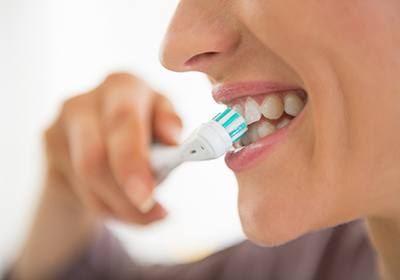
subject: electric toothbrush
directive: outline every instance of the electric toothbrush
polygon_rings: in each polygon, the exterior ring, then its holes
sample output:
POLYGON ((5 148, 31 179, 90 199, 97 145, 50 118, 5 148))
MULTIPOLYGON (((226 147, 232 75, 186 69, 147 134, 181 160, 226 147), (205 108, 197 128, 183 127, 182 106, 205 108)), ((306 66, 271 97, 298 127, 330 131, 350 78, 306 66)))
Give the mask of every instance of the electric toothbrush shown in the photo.
POLYGON ((150 162, 156 177, 160 182, 174 169, 184 162, 193 161, 204 161, 218 158, 223 155, 231 149, 234 143, 238 141, 248 130, 247 124, 244 118, 236 111, 231 108, 227 108, 226 110, 218 114, 210 121, 203 124, 198 128, 180 145, 175 147, 171 147, 160 145, 156 145, 152 147, 150 158, 150 162))

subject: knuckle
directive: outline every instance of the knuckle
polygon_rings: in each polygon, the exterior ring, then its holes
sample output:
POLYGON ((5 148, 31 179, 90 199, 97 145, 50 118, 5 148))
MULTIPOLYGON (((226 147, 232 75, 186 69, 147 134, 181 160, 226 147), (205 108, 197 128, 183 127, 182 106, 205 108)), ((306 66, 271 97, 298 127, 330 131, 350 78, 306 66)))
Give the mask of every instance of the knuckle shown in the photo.
POLYGON ((82 94, 70 98, 64 101, 61 108, 61 115, 67 115, 72 113, 72 114, 82 110, 82 108, 86 105, 86 101, 88 96, 88 94, 82 94))
POLYGON ((113 131, 121 126, 121 124, 125 123, 129 120, 134 122, 137 118, 137 113, 135 107, 128 103, 119 106, 114 110, 107 115, 105 121, 105 127, 107 131, 113 131))
POLYGON ((52 125, 48 127, 43 131, 42 136, 43 141, 46 145, 50 145, 54 142, 55 136, 55 130, 54 125, 52 125))
POLYGON ((119 85, 123 84, 124 85, 133 85, 137 83, 139 81, 138 78, 131 74, 127 72, 116 72, 107 76, 104 81, 103 84, 108 86, 119 85))
POLYGON ((60 129, 57 125, 58 124, 53 124, 53 125, 44 130, 42 134, 42 141, 44 149, 49 160, 51 156, 52 157, 61 157, 64 161, 65 159, 64 155, 66 154, 63 152, 67 150, 66 146, 62 131, 60 129))
POLYGON ((61 112, 64 113, 68 112, 72 110, 76 107, 78 97, 73 97, 68 99, 63 102, 61 112))
POLYGON ((75 166, 75 170, 77 175, 82 178, 86 178, 92 175, 96 175, 104 169, 106 165, 106 154, 105 149, 103 145, 95 144, 87 149, 77 158, 75 166))
POLYGON ((114 73, 108 76, 103 82, 100 87, 102 94, 105 98, 111 98, 116 94, 124 97, 131 101, 133 97, 134 98, 153 97, 153 92, 145 81, 129 73, 120 72, 118 73, 114 73))

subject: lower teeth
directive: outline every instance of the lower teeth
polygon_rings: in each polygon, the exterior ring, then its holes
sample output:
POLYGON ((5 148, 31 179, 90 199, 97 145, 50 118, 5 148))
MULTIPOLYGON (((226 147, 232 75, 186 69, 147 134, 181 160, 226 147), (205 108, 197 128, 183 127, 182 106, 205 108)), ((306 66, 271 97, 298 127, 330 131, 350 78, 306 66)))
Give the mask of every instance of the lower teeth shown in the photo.
POLYGON ((292 119, 288 116, 284 116, 273 123, 272 122, 263 118, 259 121, 250 125, 249 124, 249 129, 247 133, 237 142, 233 146, 234 152, 238 152, 247 146, 258 141, 259 140, 272 134, 276 132, 276 130, 280 129, 288 125, 292 119))
POLYGON ((276 127, 277 127, 277 129, 283 128, 283 127, 287 126, 290 122, 291 120, 287 118, 282 119, 279 123, 278 123, 276 127))

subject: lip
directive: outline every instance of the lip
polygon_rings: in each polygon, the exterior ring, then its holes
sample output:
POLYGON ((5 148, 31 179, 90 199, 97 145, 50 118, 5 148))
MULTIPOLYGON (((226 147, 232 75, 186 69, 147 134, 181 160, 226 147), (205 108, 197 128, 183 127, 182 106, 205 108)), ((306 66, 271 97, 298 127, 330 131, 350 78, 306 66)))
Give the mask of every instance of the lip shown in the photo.
POLYGON ((213 88, 212 93, 214 100, 218 103, 228 103, 237 98, 245 96, 252 96, 256 95, 274 93, 292 90, 302 90, 301 88, 293 84, 289 84, 285 83, 270 81, 248 81, 244 82, 237 82, 216 84, 213 88))
POLYGON ((258 141, 247 146, 238 152, 228 152, 225 157, 225 161, 227 165, 232 171, 237 172, 243 171, 248 169, 252 167, 256 164, 261 160, 267 158, 283 141, 289 137, 288 134, 294 133, 294 131, 301 121, 306 111, 307 103, 299 115, 293 119, 291 121, 288 125, 278 130, 272 134, 263 138, 259 139, 258 141))

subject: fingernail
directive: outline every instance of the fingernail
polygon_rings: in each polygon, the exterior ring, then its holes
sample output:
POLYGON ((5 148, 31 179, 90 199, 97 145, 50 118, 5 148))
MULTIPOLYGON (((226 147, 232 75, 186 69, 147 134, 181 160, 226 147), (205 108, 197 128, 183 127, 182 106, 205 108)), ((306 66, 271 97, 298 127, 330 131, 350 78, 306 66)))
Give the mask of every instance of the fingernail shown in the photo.
POLYGON ((151 194, 142 204, 138 207, 141 212, 143 213, 147 213, 155 206, 156 202, 151 194))
POLYGON ((131 201, 142 213, 146 213, 151 210, 155 203, 153 196, 152 190, 139 178, 137 176, 133 176, 129 178, 125 187, 126 192, 128 196, 128 197, 131 201))

